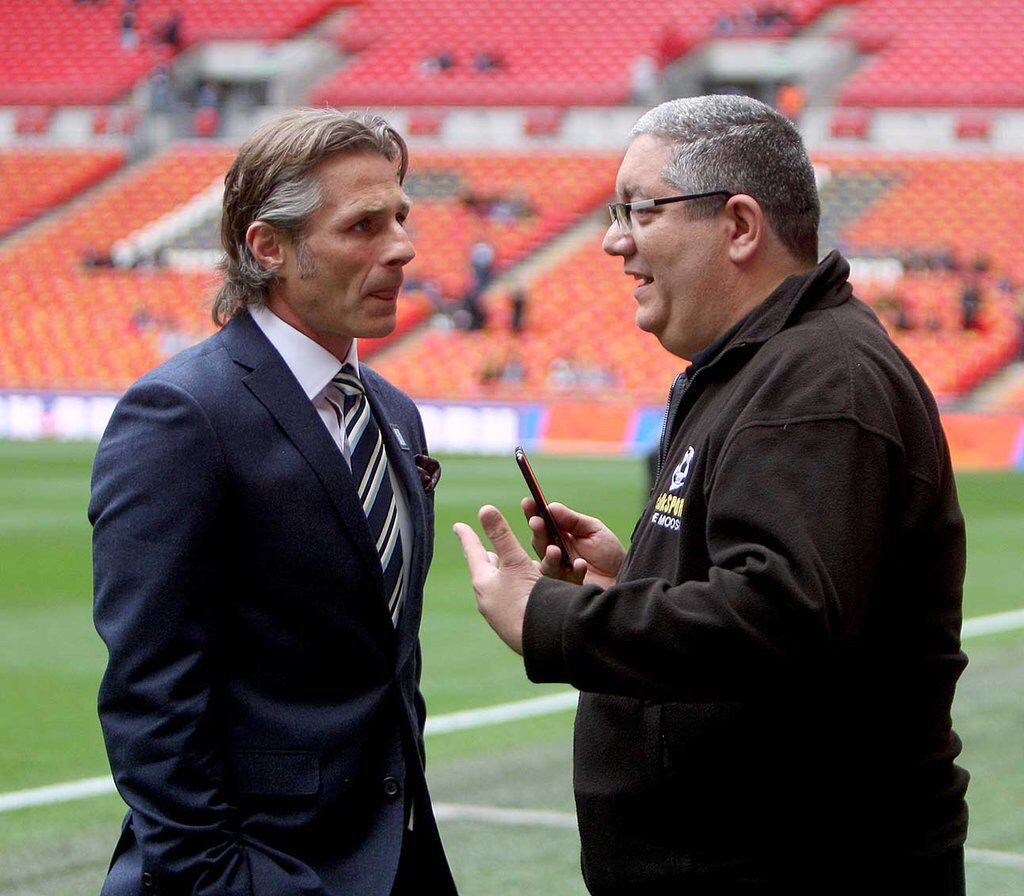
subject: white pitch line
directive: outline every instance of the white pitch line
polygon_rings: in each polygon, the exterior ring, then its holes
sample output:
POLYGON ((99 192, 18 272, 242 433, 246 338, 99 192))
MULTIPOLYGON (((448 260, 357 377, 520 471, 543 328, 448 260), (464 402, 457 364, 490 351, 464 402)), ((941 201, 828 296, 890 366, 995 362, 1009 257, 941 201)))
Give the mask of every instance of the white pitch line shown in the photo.
POLYGON ((1002 851, 972 848, 968 847, 964 850, 967 861, 994 866, 1024 870, 1024 855, 1002 851))
MULTIPOLYGON (((576 691, 566 691, 550 695, 486 707, 428 717, 424 736, 429 736, 482 727, 574 709, 579 695, 576 691)), ((29 807, 61 803, 111 793, 115 790, 112 779, 108 776, 87 779, 0 794, 0 813, 29 807)), ((966 638, 1024 628, 1024 609, 964 620, 961 637, 966 638)))
POLYGON ((965 620, 962 625, 962 639, 980 635, 1010 631, 1024 627, 1024 609, 988 615, 965 620))
POLYGON ((425 736, 486 726, 574 709, 578 701, 578 691, 568 691, 540 697, 477 709, 455 712, 427 718, 425 729, 425 736))
POLYGON ((498 824, 520 826, 570 828, 576 829, 577 823, 575 814, 548 810, 519 809, 491 806, 439 803, 433 806, 435 817, 439 820, 471 820, 498 824))
POLYGON ((109 775, 93 778, 0 794, 0 813, 24 808, 66 802, 115 792, 114 782, 109 775))
MULTIPOLYGON (((578 691, 567 691, 550 695, 471 710, 448 713, 428 718, 424 734, 427 736, 492 725, 574 709, 578 700, 578 691)), ((67 802, 116 792, 111 776, 93 778, 0 794, 0 813, 31 807, 67 802)))

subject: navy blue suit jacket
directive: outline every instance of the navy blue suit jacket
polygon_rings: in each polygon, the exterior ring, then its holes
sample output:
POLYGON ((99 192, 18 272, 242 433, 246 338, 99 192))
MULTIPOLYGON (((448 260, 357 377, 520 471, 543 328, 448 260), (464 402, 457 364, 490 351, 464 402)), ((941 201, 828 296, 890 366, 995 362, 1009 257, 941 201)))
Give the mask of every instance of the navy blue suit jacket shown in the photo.
POLYGON ((416 838, 435 872, 423 885, 431 892, 455 892, 435 826, 424 779, 418 631, 433 539, 433 495, 424 493, 413 459, 426 450, 420 416, 409 398, 364 366, 361 372, 392 463, 406 490, 414 537, 405 550, 409 587, 397 630, 387 614, 380 564, 347 465, 317 412, 275 349, 245 311, 214 335, 135 382, 118 405, 96 454, 89 516, 94 526, 95 623, 110 652, 99 695, 99 713, 115 783, 130 808, 104 889, 104 896, 148 893, 265 896, 389 894, 403 841, 407 802, 414 806, 416 838))

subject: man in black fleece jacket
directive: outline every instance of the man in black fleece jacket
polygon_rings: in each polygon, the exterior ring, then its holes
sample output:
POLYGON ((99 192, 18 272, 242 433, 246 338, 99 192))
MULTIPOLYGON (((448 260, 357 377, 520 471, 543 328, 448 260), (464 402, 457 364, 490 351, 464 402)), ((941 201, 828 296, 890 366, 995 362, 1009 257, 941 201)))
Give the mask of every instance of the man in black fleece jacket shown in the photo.
POLYGON ((620 169, 604 247, 635 280, 636 323, 689 365, 671 386, 656 483, 627 552, 602 522, 555 503, 551 509, 575 557, 572 573, 562 571, 531 499, 523 501, 541 563, 530 560, 495 507, 483 506, 479 518, 495 552, 489 555, 470 526, 457 524, 480 610, 503 640, 522 655, 532 681, 570 683, 581 690, 575 735, 574 776, 585 880, 593 894, 963 894, 967 773, 953 763, 961 748, 949 717, 956 683, 967 661, 959 646, 966 534, 934 398, 869 309, 851 294, 848 263, 834 251, 818 263, 819 204, 811 165, 795 127, 771 108, 745 97, 717 96, 671 101, 640 118, 620 169))

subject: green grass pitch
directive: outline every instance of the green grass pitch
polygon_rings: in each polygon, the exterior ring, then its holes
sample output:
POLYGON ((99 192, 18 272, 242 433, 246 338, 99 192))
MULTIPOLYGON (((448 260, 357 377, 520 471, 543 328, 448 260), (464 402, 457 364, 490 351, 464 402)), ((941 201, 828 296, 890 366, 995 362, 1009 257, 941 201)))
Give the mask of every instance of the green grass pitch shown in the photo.
MULTIPOLYGON (((93 444, 0 443, 0 793, 103 775, 108 772, 95 713, 95 692, 106 654, 91 625, 91 579, 88 524, 85 517, 93 444)), ((524 893, 584 895, 578 867, 578 840, 571 822, 571 711, 428 738, 428 770, 438 803, 554 811, 547 821, 451 818, 441 825, 458 882, 466 896, 524 893)), ((437 549, 428 587, 423 634, 425 659, 424 688, 432 715, 538 696, 565 688, 538 688, 525 681, 520 660, 500 644, 476 613, 452 522, 476 522, 476 508, 485 501, 501 506, 525 539, 518 502, 526 492, 512 458, 447 457, 437 496, 437 549)), ((1024 892, 1024 767, 1019 746, 1024 720, 1024 630, 965 640, 971 661, 958 693, 953 720, 965 743, 962 760, 972 773, 968 879, 971 896, 1024 892)), ((10 896, 68 896, 98 892, 123 810, 119 799, 114 795, 0 813, 0 892, 10 896)), ((970 532, 965 616, 972 617, 1024 608, 1024 474, 961 474, 957 477, 970 532)), ((640 460, 539 456, 533 462, 548 496, 604 518, 623 538, 628 537, 645 494, 646 471, 640 460)))

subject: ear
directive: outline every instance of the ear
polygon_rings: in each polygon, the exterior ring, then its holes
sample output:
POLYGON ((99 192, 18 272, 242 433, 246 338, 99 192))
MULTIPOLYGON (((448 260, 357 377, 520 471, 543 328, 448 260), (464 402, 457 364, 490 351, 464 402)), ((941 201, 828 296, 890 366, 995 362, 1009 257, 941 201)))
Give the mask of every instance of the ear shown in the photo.
POLYGON ((277 271, 283 266, 285 259, 285 247, 283 238, 274 227, 262 221, 256 221, 249 225, 246 232, 246 242, 251 253, 259 265, 267 271, 277 271))
POLYGON ((767 224, 763 210, 754 198, 746 194, 737 194, 728 200, 725 207, 729 230, 729 251, 731 262, 738 264, 748 262, 755 256, 767 237, 767 224))

